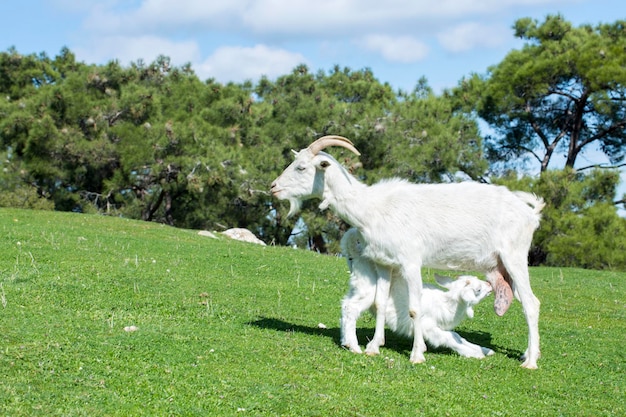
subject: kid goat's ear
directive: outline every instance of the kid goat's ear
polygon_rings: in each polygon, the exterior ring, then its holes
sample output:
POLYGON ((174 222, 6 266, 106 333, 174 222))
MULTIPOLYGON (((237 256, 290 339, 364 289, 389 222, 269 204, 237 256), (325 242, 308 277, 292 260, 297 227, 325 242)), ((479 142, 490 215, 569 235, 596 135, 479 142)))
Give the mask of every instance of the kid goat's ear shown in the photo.
POLYGON ((454 279, 450 277, 440 275, 435 273, 434 275, 436 280, 437 284, 445 288, 449 288, 452 283, 453 281, 454 283, 454 279))

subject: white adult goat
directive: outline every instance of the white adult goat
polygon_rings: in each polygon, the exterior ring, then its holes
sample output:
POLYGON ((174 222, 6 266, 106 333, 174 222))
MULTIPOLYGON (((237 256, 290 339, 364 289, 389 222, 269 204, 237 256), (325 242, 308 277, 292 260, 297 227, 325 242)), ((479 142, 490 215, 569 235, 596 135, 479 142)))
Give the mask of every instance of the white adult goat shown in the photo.
MULTIPOLYGON (((422 311, 421 324, 425 341, 433 347, 446 347, 465 357, 480 358, 494 354, 493 350, 471 343, 452 330, 466 317, 473 318, 473 307, 492 292, 492 286, 474 276, 462 276, 456 279, 435 275, 436 282, 449 290, 445 291, 434 285, 424 284, 422 289, 421 304, 422 311)), ((361 314, 368 309, 375 314, 376 307, 374 302, 378 277, 375 264, 370 260, 362 256, 364 243, 358 231, 353 228, 345 233, 341 241, 342 254, 346 257, 350 271, 349 290, 342 302, 341 331, 341 342, 343 346, 356 353, 362 353, 356 334, 356 323, 361 314)), ((391 282, 390 295, 386 307, 386 324, 393 331, 404 336, 413 337, 412 321, 408 313, 408 292, 405 281, 394 278, 391 282)))
POLYGON ((326 136, 315 141, 307 148, 296 153, 295 159, 271 185, 271 193, 279 199, 287 199, 290 203, 289 215, 296 213, 305 199, 321 198, 320 209, 330 208, 346 222, 357 228, 367 243, 363 255, 384 268, 376 268, 379 276, 375 303, 377 308, 375 336, 366 347, 366 352, 376 354, 384 341, 385 313, 391 279, 389 273, 394 271, 406 282, 408 290, 409 315, 412 319, 414 337, 410 359, 414 364, 423 362, 426 348, 419 319, 422 282, 421 266, 429 266, 439 269, 458 269, 483 271, 496 292, 496 312, 503 314, 509 302, 505 300, 503 309, 498 307, 499 294, 513 291, 522 304, 529 330, 528 344, 522 366, 535 369, 540 354, 538 324, 540 302, 532 292, 529 280, 527 257, 533 234, 539 224, 539 214, 544 204, 541 199, 527 193, 513 193, 504 187, 470 182, 450 184, 413 184, 401 179, 384 180, 370 186, 361 183, 333 158, 321 150, 329 146, 341 146, 359 155, 358 151, 348 139, 338 136, 326 136))

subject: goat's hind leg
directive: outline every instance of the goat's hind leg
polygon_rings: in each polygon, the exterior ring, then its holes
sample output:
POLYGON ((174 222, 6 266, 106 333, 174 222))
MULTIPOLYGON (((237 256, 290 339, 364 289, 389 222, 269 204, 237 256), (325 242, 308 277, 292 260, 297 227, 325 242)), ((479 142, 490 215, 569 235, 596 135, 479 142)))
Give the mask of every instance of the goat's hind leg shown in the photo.
POLYGON ((523 362, 521 366, 530 369, 537 369, 537 361, 540 356, 540 339, 538 326, 540 307, 540 302, 532 291, 526 259, 520 256, 518 260, 512 261, 502 260, 511 278, 515 295, 522 305, 528 328, 528 346, 522 358, 523 362))

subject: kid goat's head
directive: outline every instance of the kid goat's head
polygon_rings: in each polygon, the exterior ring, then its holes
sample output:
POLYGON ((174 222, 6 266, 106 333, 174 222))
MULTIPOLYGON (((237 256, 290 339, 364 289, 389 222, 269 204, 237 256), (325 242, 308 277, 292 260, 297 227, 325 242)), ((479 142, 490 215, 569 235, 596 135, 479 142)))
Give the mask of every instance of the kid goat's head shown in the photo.
POLYGON ((448 289, 450 295, 454 295, 455 299, 465 305, 466 309, 466 315, 470 318, 472 318, 474 313, 472 307, 477 304, 492 292, 492 287, 488 282, 481 280, 474 276, 464 275, 454 279, 436 274, 435 275, 436 282, 441 286, 448 289))
POLYGON ((355 148, 351 141, 341 136, 331 135, 317 139, 306 148, 298 152, 294 151, 295 159, 281 174, 277 179, 272 182, 270 190, 273 196, 281 200, 289 200, 290 204, 289 217, 298 212, 303 201, 315 197, 321 198, 323 191, 323 176, 326 169, 332 164, 339 164, 334 158, 326 153, 320 151, 330 146, 341 146, 351 151, 357 155, 360 155, 359 151, 355 148))

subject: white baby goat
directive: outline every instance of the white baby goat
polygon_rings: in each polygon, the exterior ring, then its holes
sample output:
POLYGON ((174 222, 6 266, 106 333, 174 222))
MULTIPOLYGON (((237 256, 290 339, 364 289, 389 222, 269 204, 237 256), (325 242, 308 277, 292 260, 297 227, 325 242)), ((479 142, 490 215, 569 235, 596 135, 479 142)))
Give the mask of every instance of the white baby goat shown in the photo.
MULTIPOLYGON (((438 269, 475 270, 484 272, 495 291, 497 300, 502 300, 501 294, 515 294, 522 304, 528 327, 528 346, 523 357, 523 367, 535 369, 540 355, 538 323, 540 303, 531 290, 527 261, 527 257, 533 234, 539 223, 542 200, 528 193, 513 193, 504 187, 470 182, 450 184, 413 184, 400 179, 383 180, 371 186, 361 183, 333 158, 321 150, 329 146, 341 146, 359 154, 350 141, 340 136, 326 136, 315 141, 307 148, 296 153, 295 159, 271 185, 271 193, 279 199, 287 199, 290 203, 289 215, 296 213, 305 199, 321 198, 320 209, 330 208, 347 223, 357 228, 367 243, 363 254, 377 265, 378 278, 376 296, 377 313, 375 335, 366 348, 366 352, 376 354, 384 341, 385 315, 391 279, 389 272, 395 271, 406 283, 408 291, 409 314, 412 320, 414 338, 410 358, 412 363, 423 363, 426 347, 419 318, 421 314, 421 266, 428 266, 438 269)), ((502 307, 496 306, 497 312, 504 314, 509 301, 502 307)))
MULTIPOLYGON (((471 343, 452 330, 466 317, 473 318, 473 307, 492 292, 492 288, 489 284, 473 276, 462 276, 455 280, 435 274, 436 282, 449 290, 445 291, 435 285, 423 284, 421 303, 422 310, 421 323, 425 341, 432 347, 446 347, 465 357, 480 358, 494 354, 493 350, 471 343)), ((341 331, 341 344, 354 353, 362 353, 356 334, 356 323, 362 312, 368 309, 374 314, 376 309, 375 301, 376 287, 378 277, 375 266, 369 259, 362 257, 364 243, 358 231, 354 227, 345 233, 341 241, 342 253, 347 260, 350 271, 349 290, 342 302, 341 331)), ((408 292, 405 281, 392 278, 389 299, 386 306, 386 323, 391 330, 401 335, 409 337, 413 336, 412 322, 408 313, 408 292)))

